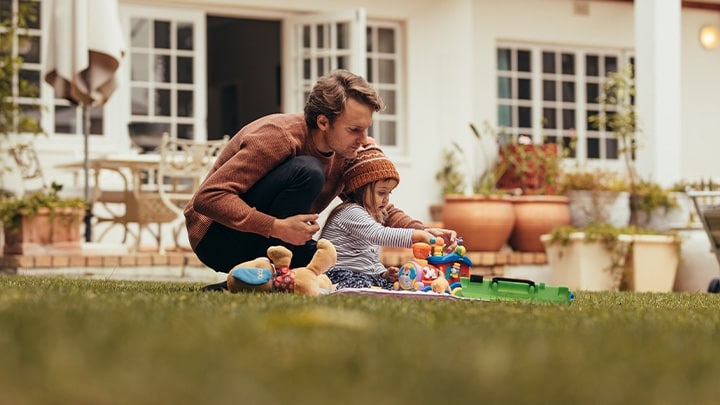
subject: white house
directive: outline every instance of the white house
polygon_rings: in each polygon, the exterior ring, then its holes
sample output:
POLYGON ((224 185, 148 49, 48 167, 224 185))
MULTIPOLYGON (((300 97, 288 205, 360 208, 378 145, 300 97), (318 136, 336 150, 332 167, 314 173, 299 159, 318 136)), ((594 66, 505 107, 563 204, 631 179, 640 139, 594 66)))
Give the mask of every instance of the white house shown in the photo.
MULTIPOLYGON (((442 199, 434 174, 440 166, 441 150, 455 141, 472 152, 476 146, 468 126, 470 122, 505 126, 516 133, 529 133, 538 141, 544 136, 578 136, 577 162, 606 168, 619 165, 611 135, 588 127, 587 118, 597 107, 595 100, 605 74, 633 60, 636 66, 638 91, 636 101, 643 130, 637 160, 642 174, 667 184, 683 179, 720 176, 716 153, 720 148, 718 101, 720 94, 720 49, 704 49, 699 40, 700 28, 706 25, 720 27, 720 1, 641 0, 629 1, 549 0, 368 0, 359 2, 346 0, 215 0, 211 2, 196 0, 118 0, 127 49, 119 72, 121 84, 104 108, 94 111, 90 149, 94 154, 131 150, 131 132, 138 143, 150 144, 163 133, 202 140, 233 134, 245 123, 269 112, 301 112, 303 97, 317 75, 341 66, 362 74, 376 86, 389 107, 376 117, 372 133, 398 166, 402 180, 392 199, 414 217, 429 219, 428 206, 442 199)), ((36 139, 46 173, 62 179, 66 175, 52 168, 58 163, 82 159, 81 114, 64 100, 54 99, 52 88, 44 82, 43 60, 47 45, 47 7, 41 7, 43 17, 31 32, 37 39, 26 56, 25 75, 41 86, 41 101, 48 107, 38 112, 48 136, 36 139)), ((6 178, 5 186, 12 186, 14 179, 6 178)))

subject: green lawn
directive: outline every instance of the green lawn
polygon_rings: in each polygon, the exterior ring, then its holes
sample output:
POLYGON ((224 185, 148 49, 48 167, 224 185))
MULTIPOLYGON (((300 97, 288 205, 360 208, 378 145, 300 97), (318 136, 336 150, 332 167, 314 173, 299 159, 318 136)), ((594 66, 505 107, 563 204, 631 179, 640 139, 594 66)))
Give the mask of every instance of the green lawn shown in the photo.
POLYGON ((339 296, 313 298, 283 294, 245 294, 199 293, 196 284, 110 281, 4 276, 0 278, 0 404, 152 404, 163 403, 314 404, 485 403, 708 404, 717 402, 720 383, 720 295, 694 294, 577 293, 571 306, 509 302, 482 302, 339 296))

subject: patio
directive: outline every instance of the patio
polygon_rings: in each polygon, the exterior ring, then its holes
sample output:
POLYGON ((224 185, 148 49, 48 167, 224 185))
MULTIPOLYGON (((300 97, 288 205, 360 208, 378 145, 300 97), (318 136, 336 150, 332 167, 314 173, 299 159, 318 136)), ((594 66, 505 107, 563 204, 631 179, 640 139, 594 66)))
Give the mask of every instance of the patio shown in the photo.
MULTIPOLYGON (((131 252, 127 245, 103 243, 85 243, 80 251, 49 251, 45 254, 27 255, 0 255, 0 274, 56 276, 136 280, 161 280, 211 282, 224 278, 224 274, 215 272, 203 265, 192 252, 185 250, 170 250, 163 253, 141 249, 136 252, 131 252)), ((543 282, 549 282, 546 253, 507 252, 471 252, 467 254, 473 264, 472 274, 479 274, 485 276, 499 276, 524 277, 543 282)), ((384 249, 380 259, 385 266, 399 266, 413 258, 410 249, 384 249)))

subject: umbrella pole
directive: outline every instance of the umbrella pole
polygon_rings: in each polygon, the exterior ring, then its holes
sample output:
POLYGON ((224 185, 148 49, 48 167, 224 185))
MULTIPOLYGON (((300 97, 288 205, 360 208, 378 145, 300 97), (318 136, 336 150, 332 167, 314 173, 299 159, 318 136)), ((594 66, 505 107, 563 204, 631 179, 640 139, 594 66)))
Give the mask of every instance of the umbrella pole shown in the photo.
POLYGON ((92 229, 91 225, 92 219, 92 208, 93 202, 90 196, 89 171, 89 146, 90 124, 90 119, 89 108, 87 104, 82 104, 83 124, 84 152, 84 195, 86 203, 86 210, 84 219, 85 227, 85 242, 92 242, 92 229))

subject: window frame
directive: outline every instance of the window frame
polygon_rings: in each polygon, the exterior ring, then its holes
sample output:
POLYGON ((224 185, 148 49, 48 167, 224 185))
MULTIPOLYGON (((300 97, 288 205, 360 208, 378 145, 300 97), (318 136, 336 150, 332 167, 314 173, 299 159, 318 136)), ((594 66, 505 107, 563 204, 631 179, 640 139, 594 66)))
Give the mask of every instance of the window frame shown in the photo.
POLYGON ((406 85, 404 27, 403 23, 396 21, 376 20, 368 19, 367 24, 368 37, 367 44, 367 77, 370 84, 380 93, 394 91, 394 100, 384 100, 387 106, 385 110, 375 115, 371 135, 380 135, 376 140, 382 145, 385 152, 391 155, 403 155, 407 145, 406 124, 406 85), (379 66, 381 60, 390 60, 394 61, 393 83, 382 83, 378 80, 374 80, 380 71, 379 66), (393 30, 394 52, 380 52, 378 44, 378 33, 380 29, 393 30), (381 131, 379 133, 379 125, 390 122, 395 124, 395 143, 389 143, 381 131), (390 114, 389 109, 395 113, 390 114))
POLYGON ((574 142, 575 152, 565 159, 567 163, 618 170, 622 168, 622 154, 618 154, 616 158, 608 158, 602 146, 599 158, 588 158, 588 142, 590 138, 606 139, 615 137, 609 130, 589 128, 588 117, 591 112, 600 111, 599 104, 587 101, 586 84, 597 84, 600 92, 605 81, 606 75, 588 76, 586 61, 587 55, 613 56, 617 57, 617 68, 620 69, 627 64, 633 62, 633 54, 631 50, 619 48, 576 47, 572 46, 510 41, 498 41, 495 48, 496 62, 496 117, 499 130, 513 136, 527 134, 532 136, 533 142, 538 143, 562 137, 565 147, 574 142), (529 72, 517 71, 517 62, 512 58, 509 70, 500 70, 501 59, 498 53, 507 48, 514 54, 519 50, 527 50, 530 54, 530 63, 529 72), (530 106, 532 120, 528 129, 516 124, 518 120, 516 111, 523 106, 530 106), (529 102, 518 97, 517 81, 524 78, 531 79, 530 89, 531 93, 529 102), (554 73, 545 73, 543 67, 543 53, 554 53, 556 60, 556 68, 554 73), (544 100, 543 84, 545 80, 554 80, 556 95, 555 100, 544 100), (562 95, 562 82, 574 82, 574 101, 563 100, 562 95), (570 74, 562 71, 562 54, 574 55, 574 72, 570 74), (545 128, 544 109, 555 108, 556 124, 554 128, 545 128), (506 127, 502 125, 501 111, 502 107, 509 107, 512 111, 511 125, 506 127), (574 125, 566 129, 563 124, 563 110, 574 111, 574 125), (504 77, 511 82, 509 98, 501 97, 500 82, 504 77))

